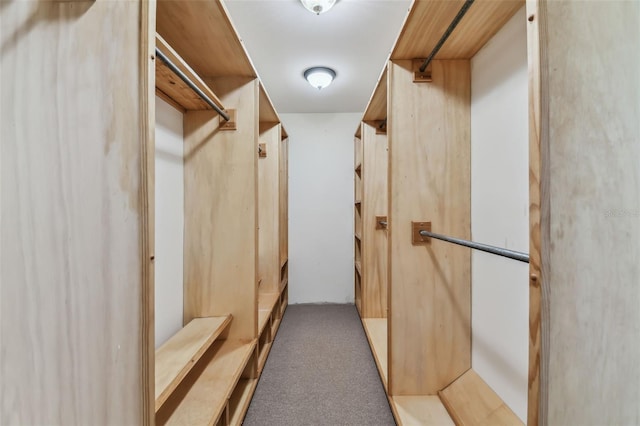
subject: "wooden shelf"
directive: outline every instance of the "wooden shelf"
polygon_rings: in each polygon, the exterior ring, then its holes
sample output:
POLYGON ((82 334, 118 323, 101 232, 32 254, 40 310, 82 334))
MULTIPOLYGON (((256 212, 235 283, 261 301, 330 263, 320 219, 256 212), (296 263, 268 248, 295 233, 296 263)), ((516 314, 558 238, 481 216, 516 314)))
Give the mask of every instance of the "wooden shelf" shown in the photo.
POLYGON ((208 77, 233 76, 256 77, 257 74, 222 1, 159 1, 156 7, 156 25, 158 33, 179 52, 182 57, 189 63, 198 74, 208 77))
POLYGON ((355 168, 355 173, 360 177, 361 177, 362 165, 360 162, 355 168))
POLYGON ((264 293, 260 292, 258 299, 258 309, 261 311, 265 311, 272 312, 274 307, 278 300, 280 295, 279 293, 264 293))
POLYGON ((521 420, 514 413, 474 370, 470 369, 446 388, 439 393, 441 400, 456 424, 463 425, 523 425, 521 420))
POLYGON ((258 371, 261 372, 265 364, 272 345, 272 342, 266 342, 261 345, 259 352, 258 365, 258 371))
POLYGON ((259 123, 280 123, 281 121, 261 81, 259 87, 259 123))
POLYGON ((358 241, 362 241, 362 238, 360 234, 356 232, 355 234, 354 232, 354 236, 358 241))
POLYGON ((217 317, 195 318, 160 347, 155 353, 155 412, 158 410, 215 340, 231 322, 232 316, 228 315, 224 317, 217 317))
POLYGON ((259 310, 258 315, 258 334, 261 335, 265 327, 268 322, 271 315, 271 311, 265 310, 259 310))
MULTIPOLYGON (((213 108, 208 104, 192 89, 175 74, 169 68, 161 58, 156 58, 155 63, 156 85, 156 89, 161 92, 159 95, 164 98, 173 102, 185 110, 212 110, 213 108)), ((220 108, 224 110, 224 107, 216 95, 192 68, 178 54, 160 35, 156 34, 156 47, 198 87, 205 94, 220 108)))
POLYGON ((258 379, 246 379, 240 379, 229 402, 229 407, 231 416, 230 419, 229 424, 233 426, 237 426, 241 425, 258 382, 258 379))
POLYGON ((215 423, 223 412, 227 403, 248 361, 255 349, 256 341, 246 342, 235 340, 216 341, 212 346, 196 365, 187 379, 178 386, 173 394, 156 414, 156 424, 194 425, 207 425, 215 423))
MULTIPOLYGON (((397 41, 391 55, 391 60, 425 58, 429 55, 465 2, 464 0, 453 0, 444 2, 439 0, 423 0, 414 2, 397 41)), ((504 0, 500 1, 476 1, 472 6, 435 57, 435 59, 468 59, 474 56, 495 33, 525 4, 525 0, 504 0)))
POLYGON ((362 121, 371 122, 385 119, 387 116, 387 67, 385 66, 379 78, 365 111, 362 121))
POLYGON ((362 321, 377 367, 386 391, 388 384, 388 353, 387 349, 388 345, 387 337, 388 329, 388 322, 387 318, 363 318, 362 321))
POLYGON ((359 275, 362 276, 361 268, 361 264, 360 261, 356 261, 355 263, 355 267, 359 275))
POLYGON ((398 425, 449 426, 454 426, 455 424, 447 412, 444 406, 438 397, 434 395, 413 395, 411 396, 396 396, 390 397, 391 406, 396 418, 398 425))

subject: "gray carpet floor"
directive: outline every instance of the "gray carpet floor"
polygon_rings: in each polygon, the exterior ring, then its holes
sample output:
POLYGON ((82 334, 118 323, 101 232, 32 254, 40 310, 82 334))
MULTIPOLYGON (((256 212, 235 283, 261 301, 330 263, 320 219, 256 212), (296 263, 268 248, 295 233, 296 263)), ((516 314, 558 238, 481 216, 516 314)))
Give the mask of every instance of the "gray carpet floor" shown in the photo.
POLYGON ((276 426, 321 425, 370 426, 395 425, 380 378, 355 306, 326 304, 320 305, 303 304, 288 306, 246 416, 244 426, 276 426))

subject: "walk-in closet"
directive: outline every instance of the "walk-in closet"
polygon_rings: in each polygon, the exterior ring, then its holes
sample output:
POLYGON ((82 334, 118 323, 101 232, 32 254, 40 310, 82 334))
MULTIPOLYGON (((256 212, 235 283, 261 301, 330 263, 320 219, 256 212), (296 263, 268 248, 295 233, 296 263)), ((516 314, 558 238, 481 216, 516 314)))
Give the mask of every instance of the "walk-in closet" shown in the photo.
POLYGON ((130 0, 4 0, 0 1, 0 425, 426 425, 640 425, 640 2, 631 0, 130 0))

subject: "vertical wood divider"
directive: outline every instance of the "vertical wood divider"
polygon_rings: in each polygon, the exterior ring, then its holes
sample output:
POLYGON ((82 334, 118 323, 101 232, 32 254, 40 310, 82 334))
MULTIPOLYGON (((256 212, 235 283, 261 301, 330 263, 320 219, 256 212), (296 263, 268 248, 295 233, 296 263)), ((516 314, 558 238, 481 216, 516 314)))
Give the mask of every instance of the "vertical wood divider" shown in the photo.
POLYGON ((226 107, 237 110, 237 130, 220 131, 218 115, 210 111, 190 111, 185 114, 184 123, 185 153, 185 177, 184 318, 185 324, 194 317, 233 314, 233 319, 227 337, 231 339, 250 340, 257 338, 258 328, 257 310, 258 296, 258 194, 257 190, 258 108, 258 79, 245 77, 226 77, 205 80, 220 98, 226 107))
POLYGON ((411 221, 431 221, 436 232, 470 239, 470 66, 468 60, 433 61, 432 66, 433 82, 414 84, 411 60, 397 60, 389 64, 387 133, 389 146, 389 281, 390 285, 389 342, 389 395, 434 395, 471 367, 470 312, 470 254, 468 249, 443 243, 416 247, 411 244, 411 221))

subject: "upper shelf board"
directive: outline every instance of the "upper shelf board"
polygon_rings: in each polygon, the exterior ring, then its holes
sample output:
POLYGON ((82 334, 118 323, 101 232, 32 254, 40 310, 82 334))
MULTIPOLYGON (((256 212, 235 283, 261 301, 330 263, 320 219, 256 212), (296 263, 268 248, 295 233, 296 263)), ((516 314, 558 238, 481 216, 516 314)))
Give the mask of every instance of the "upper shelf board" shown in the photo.
POLYGON ((157 31, 184 59, 201 77, 206 78, 229 76, 236 76, 257 77, 256 71, 230 19, 225 6, 220 0, 159 0, 157 4, 156 21, 157 31))
POLYGON ((368 104, 364 114, 363 121, 372 121, 383 120, 387 115, 387 67, 385 66, 381 75, 378 80, 377 84, 368 104))
MULTIPOLYGON (((168 67, 162 59, 156 57, 156 88, 162 92, 186 110, 205 110, 213 108, 208 104, 177 75, 168 67)), ((224 107, 219 99, 209 87, 191 68, 160 35, 156 34, 156 47, 181 71, 216 105, 223 110, 224 107)))
MULTIPOLYGON (((435 59, 471 59, 521 7, 525 5, 525 0, 475 0, 466 14, 435 57, 435 59)), ((415 0, 393 50, 391 56, 391 60, 426 58, 431 52, 465 2, 464 0, 415 0)))

